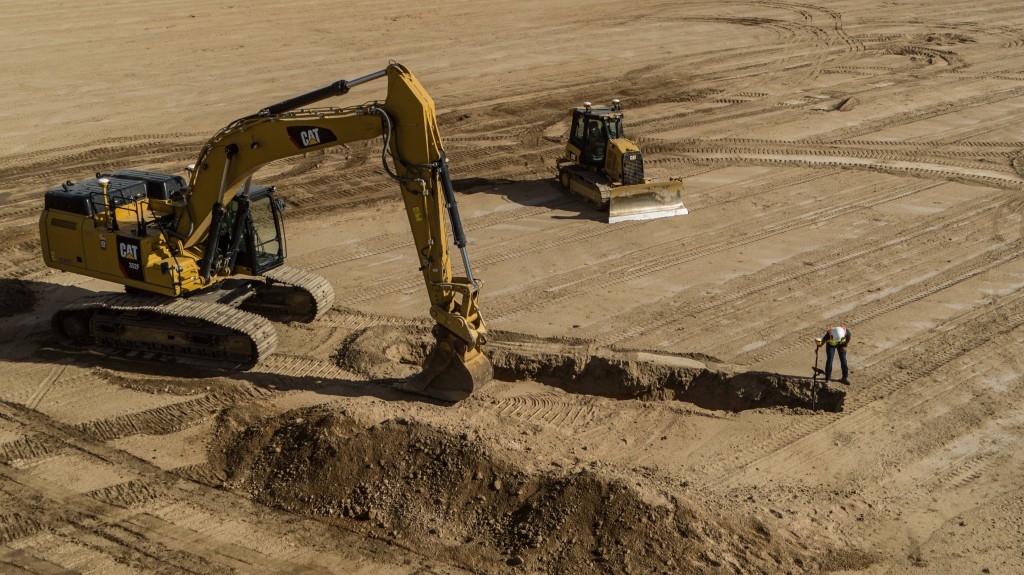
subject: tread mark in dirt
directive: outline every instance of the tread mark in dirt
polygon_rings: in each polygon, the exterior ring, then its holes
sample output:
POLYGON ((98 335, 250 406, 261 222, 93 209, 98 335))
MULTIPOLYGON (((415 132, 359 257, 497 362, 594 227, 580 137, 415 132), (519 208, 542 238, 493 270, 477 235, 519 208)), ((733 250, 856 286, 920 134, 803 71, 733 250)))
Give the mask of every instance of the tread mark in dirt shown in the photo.
MULTIPOLYGON (((923 388, 909 391, 926 397, 934 395, 934 386, 926 377, 933 372, 977 348, 997 340, 1001 334, 993 333, 987 315, 993 311, 989 309, 975 309, 962 314, 937 329, 894 347, 874 362, 858 372, 858 379, 880 382, 863 387, 861 393, 848 397, 845 412, 838 414, 823 414, 808 418, 758 446, 738 450, 732 456, 718 460, 709 466, 708 473, 713 478, 727 480, 739 470, 765 459, 782 456, 783 452, 800 449, 796 444, 802 439, 818 432, 835 431, 834 425, 856 429, 865 429, 865 420, 879 418, 871 412, 874 405, 885 412, 884 404, 894 400, 892 396, 912 383, 924 380, 923 388), (924 363, 905 370, 894 369, 892 361, 912 348, 931 350, 935 353, 920 354, 924 363)), ((997 303, 1000 308, 1012 306, 1013 313, 1008 324, 1001 324, 1000 331, 1005 332, 1016 329, 1024 324, 1024 290, 997 303)), ((952 389, 958 384, 954 380, 954 384, 942 384, 952 389)))
POLYGON ((501 417, 514 417, 528 422, 546 424, 561 427, 567 426, 575 427, 589 423, 593 417, 595 412, 591 401, 575 396, 572 401, 565 401, 561 393, 551 392, 541 392, 532 394, 500 399, 497 404, 497 415, 501 417))
POLYGON ((678 241, 674 240, 639 250, 616 260, 561 274, 524 289, 511 296, 492 301, 487 308, 490 318, 506 318, 541 309, 564 298, 576 295, 580 288, 590 290, 610 287, 716 253, 757 242, 794 230, 818 225, 822 222, 856 211, 862 210, 906 197, 919 192, 921 188, 899 189, 865 198, 853 198, 831 204, 823 208, 808 210, 806 206, 788 206, 754 218, 731 222, 724 232, 707 235, 697 240, 697 244, 684 252, 678 249, 678 241))

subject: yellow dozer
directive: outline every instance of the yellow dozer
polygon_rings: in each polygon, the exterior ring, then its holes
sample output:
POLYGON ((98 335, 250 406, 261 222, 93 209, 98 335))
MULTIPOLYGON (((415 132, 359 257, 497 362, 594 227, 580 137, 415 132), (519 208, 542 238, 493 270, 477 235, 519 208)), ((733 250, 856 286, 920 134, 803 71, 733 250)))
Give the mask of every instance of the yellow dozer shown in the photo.
POLYGON ((645 178, 642 153, 634 143, 624 137, 622 122, 623 115, 619 99, 613 99, 611 108, 593 107, 590 102, 584 102, 584 108, 575 108, 565 156, 558 161, 559 181, 566 190, 602 210, 608 209, 608 223, 632 220, 646 220, 687 214, 681 195, 682 185, 679 181, 657 182, 645 178))

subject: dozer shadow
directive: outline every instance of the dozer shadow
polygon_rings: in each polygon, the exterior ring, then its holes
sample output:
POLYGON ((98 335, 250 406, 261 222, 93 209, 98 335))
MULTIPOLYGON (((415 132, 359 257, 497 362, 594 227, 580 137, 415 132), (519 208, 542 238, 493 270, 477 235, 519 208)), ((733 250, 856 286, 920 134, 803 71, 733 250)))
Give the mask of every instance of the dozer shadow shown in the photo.
POLYGON ((523 206, 546 208, 552 212, 551 219, 560 220, 584 220, 602 222, 607 221, 607 214, 582 200, 572 196, 561 188, 553 175, 551 178, 541 178, 517 181, 501 178, 482 178, 474 177, 453 180, 453 187, 460 195, 472 195, 480 193, 500 195, 509 201, 523 206))

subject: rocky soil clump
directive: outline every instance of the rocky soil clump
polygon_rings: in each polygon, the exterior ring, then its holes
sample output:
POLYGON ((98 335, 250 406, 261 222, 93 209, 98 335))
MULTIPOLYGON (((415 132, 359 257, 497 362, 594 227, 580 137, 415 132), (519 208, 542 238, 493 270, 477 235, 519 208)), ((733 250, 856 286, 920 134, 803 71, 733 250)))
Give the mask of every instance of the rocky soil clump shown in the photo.
POLYGON ((526 473, 511 460, 487 449, 473 438, 400 417, 368 424, 338 407, 318 406, 274 416, 252 412, 226 411, 218 420, 218 442, 210 456, 218 477, 226 478, 224 485, 267 505, 336 522, 378 538, 392 540, 423 555, 489 573, 545 572, 570 574, 609 573, 814 573, 859 561, 858 556, 825 549, 812 549, 796 541, 788 531, 758 518, 728 516, 719 509, 699 509, 678 496, 667 493, 663 504, 651 504, 628 485, 592 472, 526 473))

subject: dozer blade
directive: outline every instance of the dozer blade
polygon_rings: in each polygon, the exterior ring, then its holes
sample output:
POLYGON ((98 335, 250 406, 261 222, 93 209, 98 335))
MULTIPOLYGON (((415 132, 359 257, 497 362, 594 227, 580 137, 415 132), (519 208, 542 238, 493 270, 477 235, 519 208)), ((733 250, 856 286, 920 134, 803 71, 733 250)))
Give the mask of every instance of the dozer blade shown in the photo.
POLYGON ((477 348, 467 351, 467 344, 440 326, 435 326, 434 334, 438 342, 424 361, 423 371, 404 380, 396 385, 398 389, 447 401, 460 401, 467 398, 475 391, 491 380, 493 376, 493 367, 489 359, 477 348))
POLYGON ((669 217, 688 214, 688 210, 683 203, 681 194, 682 182, 671 181, 663 182, 631 185, 613 188, 610 195, 609 206, 609 223, 613 223, 632 220, 645 220, 669 217))

